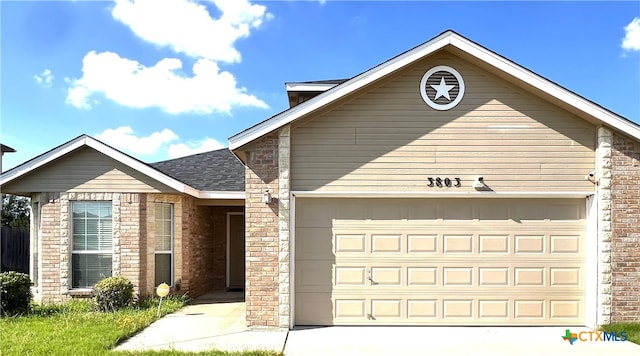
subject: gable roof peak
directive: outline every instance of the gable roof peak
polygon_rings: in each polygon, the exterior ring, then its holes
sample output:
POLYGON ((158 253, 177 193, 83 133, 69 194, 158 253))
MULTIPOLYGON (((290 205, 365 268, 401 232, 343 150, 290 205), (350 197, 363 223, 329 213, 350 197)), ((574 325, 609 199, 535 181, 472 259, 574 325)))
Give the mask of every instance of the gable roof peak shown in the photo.
POLYGON ((448 29, 431 39, 376 66, 351 78, 300 104, 271 117, 229 138, 229 149, 233 151, 292 122, 304 117, 366 86, 448 46, 453 47, 505 74, 510 80, 519 81, 548 95, 593 118, 597 121, 623 132, 640 141, 640 126, 629 120, 527 69, 463 36, 452 30, 448 29))

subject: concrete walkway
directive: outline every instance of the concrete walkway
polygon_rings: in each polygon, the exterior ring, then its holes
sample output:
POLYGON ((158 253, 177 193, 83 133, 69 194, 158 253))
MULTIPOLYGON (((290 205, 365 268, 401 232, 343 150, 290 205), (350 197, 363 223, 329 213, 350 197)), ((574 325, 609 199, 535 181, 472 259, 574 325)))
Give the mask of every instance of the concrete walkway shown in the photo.
POLYGON ((245 305, 242 293, 231 293, 211 293, 194 300, 192 304, 181 309, 177 312, 166 316, 155 322, 141 332, 114 349, 118 351, 173 350, 195 352, 215 349, 225 351, 269 350, 282 352, 286 339, 288 331, 283 329, 267 330, 249 330, 245 324, 245 305))
POLYGON ((138 334, 117 347, 116 351, 153 350, 175 350, 191 352, 205 351, 215 349, 225 351, 269 350, 277 352, 284 352, 284 356, 311 355, 364 355, 368 356, 383 355, 484 355, 505 356, 509 355, 540 356, 566 355, 593 356, 611 355, 620 356, 640 355, 640 346, 629 342, 575 341, 573 345, 562 339, 568 329, 573 333, 592 331, 586 328, 570 327, 306 327, 302 327, 289 331, 285 329, 249 330, 245 325, 245 308, 244 297, 241 293, 210 293, 193 301, 192 305, 187 306, 175 313, 163 317, 138 334))

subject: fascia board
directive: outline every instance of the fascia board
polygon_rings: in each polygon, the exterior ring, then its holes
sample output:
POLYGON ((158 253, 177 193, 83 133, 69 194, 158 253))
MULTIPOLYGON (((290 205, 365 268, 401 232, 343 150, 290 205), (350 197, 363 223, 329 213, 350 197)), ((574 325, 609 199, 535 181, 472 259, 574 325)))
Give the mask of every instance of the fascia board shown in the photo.
POLYGON ((235 200, 244 200, 246 196, 245 191, 200 191, 198 197, 202 199, 214 199, 235 200))
POLYGON ((640 140, 640 127, 613 113, 601 107, 600 107, 577 95, 510 61, 493 53, 482 47, 465 39, 456 36, 451 38, 451 44, 463 51, 508 74, 577 109, 599 120, 605 124, 617 129, 639 140, 640 140))

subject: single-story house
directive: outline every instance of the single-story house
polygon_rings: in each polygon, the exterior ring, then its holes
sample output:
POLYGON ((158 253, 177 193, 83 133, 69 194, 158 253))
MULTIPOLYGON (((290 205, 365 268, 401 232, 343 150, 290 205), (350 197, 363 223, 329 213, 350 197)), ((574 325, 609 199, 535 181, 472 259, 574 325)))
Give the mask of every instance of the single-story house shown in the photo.
POLYGON ((640 320, 640 126, 560 86, 454 32, 449 31, 347 80, 286 83, 291 108, 229 138, 229 149, 148 165, 84 135, 4 173, 0 180, 4 192, 32 196, 34 249, 32 274, 40 300, 61 300, 91 291, 91 285, 103 275, 120 274, 132 280, 139 294, 150 294, 159 282, 168 281, 174 288, 197 295, 211 289, 244 288, 248 326, 290 328, 296 325, 595 325, 617 321, 640 320))

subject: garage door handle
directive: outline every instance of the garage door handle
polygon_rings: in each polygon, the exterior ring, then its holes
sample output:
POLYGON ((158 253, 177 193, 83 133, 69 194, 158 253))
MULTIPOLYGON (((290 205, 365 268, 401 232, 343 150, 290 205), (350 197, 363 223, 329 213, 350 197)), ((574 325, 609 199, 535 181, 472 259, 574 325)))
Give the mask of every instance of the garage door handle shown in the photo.
POLYGON ((368 276, 367 278, 371 283, 373 285, 377 285, 377 283, 373 280, 371 276, 368 276))

